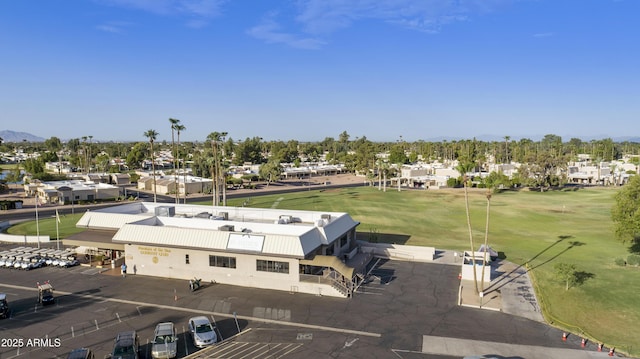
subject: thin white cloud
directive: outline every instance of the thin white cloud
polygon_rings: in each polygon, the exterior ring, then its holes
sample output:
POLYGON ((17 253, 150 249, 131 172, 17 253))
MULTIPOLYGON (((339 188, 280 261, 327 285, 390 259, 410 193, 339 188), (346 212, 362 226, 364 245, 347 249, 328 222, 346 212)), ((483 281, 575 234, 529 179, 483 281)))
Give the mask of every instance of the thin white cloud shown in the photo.
POLYGON ((318 34, 329 33, 351 25, 354 21, 363 20, 378 20, 429 33, 438 33, 444 25, 467 20, 469 15, 489 12, 501 4, 509 3, 513 0, 458 0, 454 1, 434 0, 390 0, 386 1, 376 0, 301 0, 297 2, 299 14, 295 19, 301 23, 307 33, 318 34))
POLYGON ((132 24, 128 22, 116 21, 112 21, 103 24, 97 25, 96 28, 97 29, 101 31, 112 33, 121 34, 125 32, 126 28, 127 28, 132 24))
POLYGON ((383 22, 413 30, 434 34, 441 32, 445 25, 466 21, 473 16, 490 12, 505 4, 510 4, 517 0, 294 0, 295 8, 297 13, 294 19, 298 25, 298 29, 292 30, 283 29, 271 16, 266 18, 258 25, 247 32, 253 36, 271 43, 284 43, 294 46, 301 47, 299 41, 303 41, 304 46, 312 46, 316 48, 326 43, 317 39, 326 36, 341 29, 346 28, 359 21, 374 21, 383 22))
POLYGON ((209 18, 217 16, 220 14, 222 4, 226 1, 223 0, 181 0, 177 2, 177 7, 182 11, 189 14, 205 17, 209 18))
POLYGON ((101 3, 113 6, 140 10, 158 15, 188 17, 186 25, 190 27, 198 28, 206 26, 211 19, 220 15, 222 6, 227 0, 95 0, 101 3))
POLYGON ((106 32, 115 33, 121 33, 122 31, 121 29, 113 26, 107 25, 100 25, 96 26, 96 29, 106 32))
POLYGON ((135 9, 162 15, 170 14, 172 12, 174 0, 97 0, 98 2, 107 4, 113 6, 135 9))
POLYGON ((248 34, 267 43, 271 43, 284 44, 295 48, 306 49, 319 49, 326 43, 319 39, 311 37, 305 37, 282 31, 281 25, 276 21, 277 13, 273 12, 266 15, 259 24, 246 31, 248 34))

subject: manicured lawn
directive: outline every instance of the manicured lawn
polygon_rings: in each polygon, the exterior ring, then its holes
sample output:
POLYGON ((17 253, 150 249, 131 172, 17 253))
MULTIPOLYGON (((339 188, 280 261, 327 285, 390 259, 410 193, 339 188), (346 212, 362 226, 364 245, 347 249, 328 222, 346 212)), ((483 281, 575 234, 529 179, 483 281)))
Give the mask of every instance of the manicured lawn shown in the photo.
MULTIPOLYGON (((15 170, 16 168, 16 164, 0 164, 0 170, 15 170)), ((22 165, 18 165, 20 166, 18 167, 22 169, 23 167, 22 165)))
MULTIPOLYGON (((640 268, 617 267, 614 262, 615 257, 627 258, 629 248, 613 238, 610 211, 616 189, 601 188, 562 192, 508 192, 492 195, 491 202, 489 242, 494 249, 503 253, 507 260, 527 266, 531 269, 538 295, 548 321, 577 335, 582 333, 633 355, 640 355, 640 301, 637 293, 640 286, 640 268), (581 285, 565 291, 563 284, 553 277, 555 263, 573 263, 588 279, 581 285)), ((360 239, 374 239, 402 244, 431 246, 443 249, 469 250, 469 243, 464 204, 464 190, 422 191, 412 190, 380 192, 377 188, 365 187, 251 197, 248 206, 255 207, 347 212, 356 220, 361 222, 358 235, 360 239)), ((471 218, 476 249, 484 239, 486 211, 486 191, 475 190, 470 193, 471 218)), ((243 200, 230 200, 230 205, 242 205, 243 200)))
MULTIPOLYGON (((43 236, 49 235, 52 241, 56 240, 57 236, 56 229, 56 223, 55 216, 50 216, 46 217, 40 217, 36 225, 36 220, 23 222, 8 228, 6 232, 12 235, 36 235, 39 228, 39 234, 43 236)), ((84 228, 76 228, 76 224, 84 213, 77 213, 73 215, 69 214, 65 215, 60 215, 60 222, 58 225, 59 238, 63 239, 71 235, 84 231, 84 228)))

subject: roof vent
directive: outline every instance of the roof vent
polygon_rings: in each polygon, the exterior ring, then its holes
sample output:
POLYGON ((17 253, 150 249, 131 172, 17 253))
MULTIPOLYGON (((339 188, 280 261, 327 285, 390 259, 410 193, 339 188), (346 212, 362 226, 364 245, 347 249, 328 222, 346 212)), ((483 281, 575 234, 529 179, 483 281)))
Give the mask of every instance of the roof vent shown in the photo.
POLYGON ((293 222, 293 217, 289 215, 280 215, 278 220, 277 220, 276 224, 288 224, 293 222))
POLYGON ((235 230, 234 225, 224 225, 219 227, 218 226, 218 230, 223 231, 234 232, 235 230))
POLYGON ((161 217, 173 217, 175 214, 175 207, 171 206, 160 206, 155 208, 155 215, 161 217))
POLYGON ((207 212, 200 212, 193 217, 198 218, 202 218, 207 219, 211 218, 211 214, 207 212))

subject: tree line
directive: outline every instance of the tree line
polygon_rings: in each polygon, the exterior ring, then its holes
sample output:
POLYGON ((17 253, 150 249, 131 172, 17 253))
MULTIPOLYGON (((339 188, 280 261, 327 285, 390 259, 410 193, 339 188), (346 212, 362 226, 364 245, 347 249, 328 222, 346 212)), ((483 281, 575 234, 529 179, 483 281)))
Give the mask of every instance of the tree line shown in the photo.
MULTIPOLYGON (((188 166, 195 176, 211 178, 231 165, 262 164, 261 174, 264 179, 277 178, 281 163, 291 163, 296 167, 306 161, 316 162, 323 158, 330 164, 343 164, 346 171, 363 173, 383 171, 387 175, 394 175, 390 165, 417 163, 419 158, 424 162, 438 161, 443 163, 460 162, 469 170, 485 171, 488 163, 506 163, 517 162, 525 165, 519 169, 519 178, 513 179, 517 185, 557 185, 563 183, 557 172, 580 154, 588 154, 595 163, 620 159, 623 154, 640 155, 640 143, 630 142, 614 142, 611 138, 587 141, 576 138, 564 142, 560 136, 550 134, 537 141, 525 138, 516 141, 507 136, 501 141, 483 141, 474 139, 456 140, 445 140, 438 142, 419 141, 409 142, 402 139, 392 142, 373 142, 365 136, 353 137, 344 131, 335 138, 329 137, 317 142, 286 141, 277 140, 267 141, 260 137, 248 137, 243 140, 235 140, 226 132, 212 132, 201 141, 180 141, 180 136, 187 128, 176 119, 169 119, 172 136, 171 142, 155 142, 160 132, 152 129, 140 134, 141 138, 146 136, 147 141, 131 142, 103 142, 93 141, 93 136, 84 136, 63 142, 55 136, 41 142, 0 143, 0 152, 12 153, 20 149, 27 153, 39 152, 41 157, 28 159, 23 165, 26 171, 32 173, 44 173, 44 162, 67 161, 80 172, 119 172, 124 170, 110 161, 115 158, 122 159, 130 169, 142 168, 144 164, 153 164, 151 152, 171 151, 173 159, 171 169, 175 171, 188 166), (388 153, 384 160, 377 157, 378 153, 388 153)), ((499 174, 493 174, 492 182, 505 180, 499 174)), ((638 162, 637 157, 631 160, 638 162)))

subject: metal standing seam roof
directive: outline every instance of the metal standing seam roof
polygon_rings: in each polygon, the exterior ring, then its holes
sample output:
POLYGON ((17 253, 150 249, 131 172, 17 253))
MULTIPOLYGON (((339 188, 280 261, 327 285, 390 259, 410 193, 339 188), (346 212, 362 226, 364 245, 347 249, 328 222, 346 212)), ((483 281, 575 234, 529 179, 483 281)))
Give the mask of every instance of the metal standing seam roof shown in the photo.
POLYGON ((333 218, 327 223, 326 223, 321 227, 317 227, 324 233, 324 238, 329 239, 333 239, 328 243, 323 244, 327 244, 331 243, 339 238, 339 236, 346 233, 353 228, 357 226, 360 223, 355 221, 349 216, 342 216, 337 218, 333 218))
POLYGON ((263 247, 262 254, 280 255, 285 256, 303 258, 308 254, 313 252, 321 245, 321 241, 319 233, 312 233, 316 231, 310 231, 309 235, 306 234, 301 237, 297 237, 278 235, 266 235, 263 247))
POLYGON ((188 205, 176 205, 176 214, 181 213, 195 215, 202 212, 215 213, 227 212, 231 220, 216 220, 193 218, 155 216, 154 211, 162 204, 142 203, 132 203, 85 213, 76 226, 88 228, 118 230, 113 239, 114 244, 132 243, 149 245, 186 247, 235 252, 242 249, 234 248, 228 249, 230 234, 247 233, 264 237, 261 250, 248 248, 247 251, 258 254, 304 258, 315 252, 320 246, 331 244, 341 236, 356 227, 359 223, 344 213, 298 211, 188 205), (285 224, 273 224, 284 215, 308 221, 285 224), (222 225, 233 226, 236 230, 229 231, 219 230, 222 225), (330 220, 321 219, 325 214, 330 215, 330 220))
POLYGON ((142 244, 168 246, 179 246, 218 250, 226 250, 227 243, 229 232, 199 229, 158 226, 154 226, 127 224, 120 229, 113 238, 113 242, 132 242, 142 244))
MULTIPOLYGON (((125 224, 116 234, 113 238, 113 242, 120 242, 164 246, 169 247, 173 246, 197 248, 220 251, 227 251, 227 245, 230 234, 239 232, 232 232, 204 229, 184 228, 161 226, 151 226, 131 224, 125 224)), ((311 231, 308 235, 302 237, 269 234, 265 234, 264 243, 260 254, 303 258, 321 245, 321 235, 315 231, 311 231)))
MULTIPOLYGON (((76 227, 80 227, 102 229, 118 229, 125 225, 125 224, 139 221, 145 218, 143 214, 127 214, 117 213, 95 212, 87 211, 76 224, 76 227)), ((147 217, 153 216, 153 214, 148 214, 147 217)))

